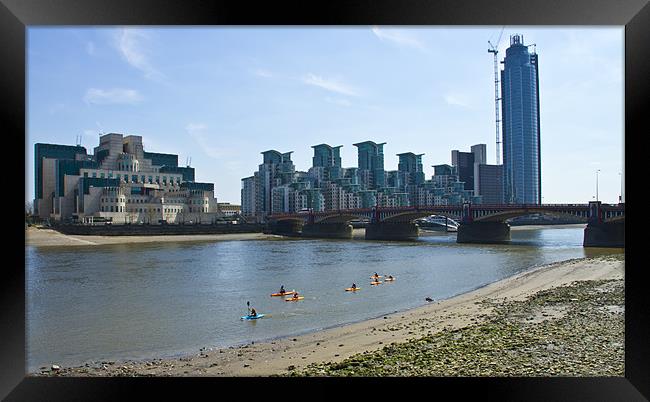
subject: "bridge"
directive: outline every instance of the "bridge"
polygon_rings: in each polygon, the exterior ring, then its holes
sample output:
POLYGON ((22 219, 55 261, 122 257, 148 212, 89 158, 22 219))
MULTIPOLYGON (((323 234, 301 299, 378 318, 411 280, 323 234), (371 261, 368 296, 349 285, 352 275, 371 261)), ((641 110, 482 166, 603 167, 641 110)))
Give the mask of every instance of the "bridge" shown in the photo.
POLYGON ((502 243, 510 241, 510 226, 506 221, 512 218, 538 213, 577 218, 586 223, 583 245, 587 247, 624 247, 624 232, 625 204, 604 204, 599 201, 592 201, 587 204, 472 204, 429 206, 395 207, 381 207, 313 212, 313 211, 289 214, 275 214, 267 217, 270 232, 283 235, 319 238, 352 238, 352 227, 349 221, 361 219, 369 221, 364 237, 369 240, 410 240, 418 237, 419 230, 415 220, 432 215, 439 215, 451 218, 459 222, 457 237, 457 243, 502 243))

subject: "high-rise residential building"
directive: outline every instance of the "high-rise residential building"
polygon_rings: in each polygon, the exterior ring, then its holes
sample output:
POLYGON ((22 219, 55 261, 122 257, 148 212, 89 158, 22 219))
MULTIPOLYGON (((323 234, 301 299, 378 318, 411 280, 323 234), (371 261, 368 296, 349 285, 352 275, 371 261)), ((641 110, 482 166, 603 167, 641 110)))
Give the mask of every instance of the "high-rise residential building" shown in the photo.
POLYGON ((503 204, 503 165, 492 165, 475 163, 475 195, 481 196, 481 203, 486 204, 503 204))
POLYGON ((538 55, 534 52, 530 53, 524 42, 522 35, 513 35, 510 39, 510 46, 506 51, 506 56, 503 62, 504 67, 501 73, 502 121, 503 169, 504 203, 516 203, 537 204, 541 203, 541 169, 540 146, 539 81, 538 55))
POLYGON ((254 171, 254 175, 246 178, 242 178, 241 201, 241 214, 246 218, 255 217, 258 215, 259 207, 259 198, 258 194, 259 190, 259 173, 254 171))
POLYGON ((398 154, 399 159, 398 166, 398 172, 402 172, 405 173, 406 182, 400 183, 402 188, 402 189, 410 185, 420 185, 424 183, 425 177, 423 170, 422 157, 425 154, 415 154, 411 152, 398 154))
POLYGON ((43 219, 77 222, 111 221, 115 224, 140 222, 154 224, 165 222, 171 223, 178 222, 211 223, 223 215, 219 210, 212 183, 199 183, 194 181, 194 167, 178 167, 178 155, 144 152, 141 136, 110 133, 101 136, 99 146, 95 147, 93 155, 88 155, 84 147, 53 144, 35 144, 35 206, 43 219))
POLYGON ((386 186, 385 176, 383 146, 387 143, 376 143, 372 141, 367 141, 359 143, 352 144, 358 148, 358 162, 359 176, 364 186, 369 189, 379 189, 386 186))
POLYGON ((470 152, 461 152, 457 150, 451 150, 452 162, 452 166, 455 167, 460 181, 464 182, 464 189, 472 191, 474 190, 474 165, 475 157, 474 153, 470 152))
POLYGON ((291 159, 291 152, 283 153, 273 150, 269 150, 261 153, 263 156, 263 162, 258 169, 258 191, 257 195, 259 208, 258 213, 262 216, 270 214, 272 210, 272 189, 276 187, 292 183, 295 172, 295 167, 291 159))
POLYGON ((342 170, 340 152, 341 146, 332 147, 327 144, 321 144, 312 146, 314 150, 313 162, 312 166, 316 171, 322 168, 322 180, 334 180, 342 177, 342 170))

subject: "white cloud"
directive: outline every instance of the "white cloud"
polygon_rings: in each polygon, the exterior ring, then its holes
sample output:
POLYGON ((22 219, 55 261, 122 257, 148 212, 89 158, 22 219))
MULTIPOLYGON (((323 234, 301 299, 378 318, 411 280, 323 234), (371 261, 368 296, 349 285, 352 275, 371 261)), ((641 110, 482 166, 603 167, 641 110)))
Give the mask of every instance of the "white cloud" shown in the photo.
POLYGON ((381 29, 375 25, 372 29, 372 31, 380 40, 384 41, 388 41, 398 45, 403 46, 415 48, 421 50, 426 50, 425 45, 417 38, 402 31, 391 29, 388 30, 383 28, 381 29))
POLYGON ((227 154, 227 150, 218 148, 213 146, 208 143, 206 131, 209 127, 205 124, 201 123, 189 123, 185 128, 188 133, 193 140, 197 143, 202 151, 209 156, 213 158, 222 158, 227 154))
POLYGON ((444 96, 444 100, 447 104, 457 106, 465 107, 469 107, 470 106, 469 102, 465 96, 459 94, 449 93, 444 96))
POLYGON ((359 96, 357 90, 347 85, 332 79, 326 79, 320 76, 309 73, 301 79, 303 83, 310 85, 319 87, 327 90, 345 95, 352 96, 359 96))
POLYGON ((325 100, 325 101, 341 106, 349 107, 352 105, 351 102, 346 99, 338 99, 326 97, 325 100))
POLYGON ((274 75, 270 72, 266 70, 262 69, 257 69, 252 73, 260 77, 267 78, 269 78, 273 76, 274 75))
POLYGON ((136 90, 130 89, 125 89, 117 88, 105 90, 104 89, 90 88, 87 91, 84 97, 84 102, 91 104, 135 104, 141 102, 143 98, 136 90))
POLYGON ((163 79, 164 75, 155 68, 150 62, 147 49, 143 45, 151 39, 145 31, 129 28, 122 28, 117 33, 115 39, 115 45, 122 56, 128 64, 142 72, 146 78, 159 81, 163 79))

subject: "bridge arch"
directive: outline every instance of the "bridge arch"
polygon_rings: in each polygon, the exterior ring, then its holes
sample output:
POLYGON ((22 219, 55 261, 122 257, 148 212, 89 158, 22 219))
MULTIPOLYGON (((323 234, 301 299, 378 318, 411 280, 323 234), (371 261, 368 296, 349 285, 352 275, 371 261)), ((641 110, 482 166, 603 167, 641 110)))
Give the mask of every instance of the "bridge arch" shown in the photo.
POLYGON ((525 209, 519 209, 503 211, 491 211, 473 212, 473 221, 484 222, 503 222, 513 218, 535 214, 549 215, 553 216, 569 218, 577 218, 587 223, 589 216, 589 210, 564 211, 560 210, 556 211, 545 209, 527 208, 525 209))
POLYGON ((428 217, 433 215, 442 216, 452 219, 455 221, 460 221, 461 217, 458 213, 456 213, 449 211, 428 211, 424 210, 422 211, 408 211, 387 216, 381 221, 386 222, 392 222, 411 223, 418 219, 428 217))

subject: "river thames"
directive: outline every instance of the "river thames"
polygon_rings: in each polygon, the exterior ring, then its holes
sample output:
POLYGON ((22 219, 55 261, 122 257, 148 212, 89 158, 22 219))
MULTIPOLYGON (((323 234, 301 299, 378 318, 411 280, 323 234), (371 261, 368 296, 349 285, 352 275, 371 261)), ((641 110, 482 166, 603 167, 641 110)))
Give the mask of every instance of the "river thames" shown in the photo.
POLYGON ((352 240, 277 239, 182 243, 119 244, 84 247, 26 247, 27 370, 31 372, 52 364, 70 366, 93 362, 172 357, 196 353, 202 348, 220 348, 304 333, 364 320, 426 304, 425 296, 440 301, 542 265, 570 259, 624 252, 620 249, 582 248, 584 224, 541 227, 512 227, 510 244, 498 245, 456 244, 455 233, 426 232, 416 241, 401 242, 365 241, 361 229, 352 240), (281 286, 300 291, 305 300, 290 303, 269 295, 281 286), (369 276, 375 272, 393 275, 398 280, 371 287, 369 276), (247 301, 267 317, 252 321, 239 320, 247 311, 247 301), (362 288, 355 293, 343 291, 353 283, 362 288))

